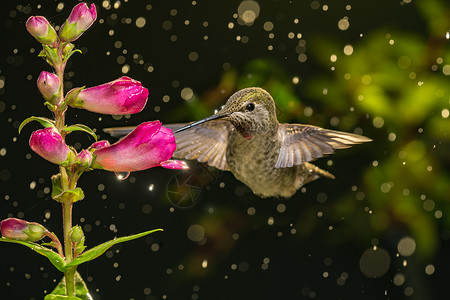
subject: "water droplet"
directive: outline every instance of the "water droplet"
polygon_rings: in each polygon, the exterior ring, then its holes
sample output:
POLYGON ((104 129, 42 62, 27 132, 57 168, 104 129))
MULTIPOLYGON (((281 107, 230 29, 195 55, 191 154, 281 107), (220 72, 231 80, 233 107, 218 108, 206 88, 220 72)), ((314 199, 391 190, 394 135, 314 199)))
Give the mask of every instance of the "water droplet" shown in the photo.
POLYGON ((130 174, 130 172, 114 172, 118 180, 124 180, 128 178, 130 174))

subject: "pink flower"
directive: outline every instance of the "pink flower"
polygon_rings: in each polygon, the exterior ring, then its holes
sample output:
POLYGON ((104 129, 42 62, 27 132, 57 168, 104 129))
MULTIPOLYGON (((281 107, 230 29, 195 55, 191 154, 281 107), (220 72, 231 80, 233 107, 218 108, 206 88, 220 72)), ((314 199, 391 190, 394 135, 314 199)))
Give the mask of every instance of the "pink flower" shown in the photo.
POLYGON ((60 86, 60 81, 56 74, 43 71, 40 75, 37 81, 37 86, 43 97, 48 101, 53 104, 58 104, 58 97, 60 86))
POLYGON ((68 156, 70 151, 68 147, 59 133, 53 127, 49 127, 44 129, 38 130, 32 133, 29 143, 32 150, 38 154, 45 159, 51 162, 56 164, 60 164, 66 160, 68 156))
POLYGON ((84 3, 80 3, 74 7, 69 17, 66 21, 61 27, 59 31, 59 36, 62 40, 71 42, 79 38, 79 36, 91 26, 97 18, 97 14, 95 6, 92 2, 90 8, 84 3))
POLYGON ((51 26, 46 18, 41 16, 33 16, 28 19, 26 23, 26 27, 29 33, 34 37, 41 43, 46 45, 50 45, 54 43, 57 39, 57 35, 55 29, 51 26))
POLYGON ((93 168, 100 168, 111 171, 120 172, 127 172, 143 170, 157 166, 167 166, 170 168, 186 168, 187 166, 183 163, 164 163, 172 157, 172 155, 176 148, 175 139, 171 130, 162 126, 159 121, 141 123, 138 127, 121 140, 110 146, 94 151, 95 161, 94 159, 93 168))
POLYGON ((75 99, 70 99, 68 104, 73 107, 85 109, 93 112, 105 114, 118 115, 136 113, 141 111, 145 107, 149 92, 140 82, 124 76, 116 80, 97 86, 85 89, 82 90, 75 99))
POLYGON ((30 241, 34 242, 39 240, 43 238, 46 234, 47 230, 41 225, 37 223, 33 222, 28 222, 24 220, 13 218, 9 218, 1 221, 1 233, 4 238, 19 240, 24 241, 30 241))

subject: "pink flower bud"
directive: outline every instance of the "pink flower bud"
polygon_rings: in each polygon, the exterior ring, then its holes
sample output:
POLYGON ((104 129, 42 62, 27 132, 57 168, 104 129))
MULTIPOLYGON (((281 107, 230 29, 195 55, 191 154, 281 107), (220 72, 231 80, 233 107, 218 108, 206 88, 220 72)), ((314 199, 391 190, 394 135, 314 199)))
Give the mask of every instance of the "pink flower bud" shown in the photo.
POLYGON ((1 233, 3 237, 10 239, 25 241, 30 241, 34 242, 39 240, 43 238, 47 231, 43 226, 37 223, 33 222, 28 222, 24 220, 13 218, 9 218, 1 221, 1 233))
POLYGON ((92 162, 93 157, 91 152, 85 149, 84 149, 77 155, 76 162, 79 164, 87 168, 89 168, 92 162))
POLYGON ((46 45, 50 45, 54 43, 57 39, 57 35, 55 29, 51 26, 46 18, 41 16, 33 16, 28 19, 26 23, 26 27, 29 33, 34 37, 41 43, 46 45))
POLYGON ((40 75, 37 81, 37 85, 43 97, 52 104, 58 104, 58 97, 60 86, 60 81, 56 74, 43 71, 40 75))
POLYGON ((115 115, 130 114, 140 112, 145 107, 149 93, 147 89, 142 86, 140 82, 127 77, 121 77, 119 79, 97 86, 81 90, 76 99, 70 99, 68 104, 73 107, 85 109, 94 112, 98 113, 115 115))
POLYGON ((157 166, 162 166, 161 163, 167 161, 172 155, 176 147, 175 139, 171 130, 162 126, 159 121, 141 123, 138 127, 121 140, 110 146, 94 151, 95 159, 93 165, 94 168, 100 168, 111 171, 120 172, 127 172, 143 170, 157 166))
POLYGON ((59 36, 62 40, 67 41, 73 41, 79 38, 79 36, 91 26, 97 18, 97 14, 95 6, 92 2, 90 8, 84 3, 80 3, 74 7, 69 17, 66 21, 61 27, 59 31, 59 36))
POLYGON ((66 160, 68 156, 70 151, 68 147, 59 133, 54 128, 51 127, 39 130, 32 133, 29 143, 32 150, 38 154, 45 159, 51 162, 56 164, 60 164, 66 160))

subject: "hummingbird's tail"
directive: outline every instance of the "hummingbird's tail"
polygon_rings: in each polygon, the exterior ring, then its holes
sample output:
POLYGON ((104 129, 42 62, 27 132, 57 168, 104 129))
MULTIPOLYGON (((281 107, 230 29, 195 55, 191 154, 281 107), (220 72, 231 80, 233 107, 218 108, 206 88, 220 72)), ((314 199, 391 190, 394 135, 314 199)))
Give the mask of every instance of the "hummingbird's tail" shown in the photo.
POLYGON ((298 176, 298 178, 304 177, 304 181, 303 181, 302 185, 304 185, 317 179, 320 177, 325 177, 331 179, 335 179, 334 175, 310 163, 306 162, 301 165, 304 168, 299 168, 299 175, 301 174, 304 176, 298 176))

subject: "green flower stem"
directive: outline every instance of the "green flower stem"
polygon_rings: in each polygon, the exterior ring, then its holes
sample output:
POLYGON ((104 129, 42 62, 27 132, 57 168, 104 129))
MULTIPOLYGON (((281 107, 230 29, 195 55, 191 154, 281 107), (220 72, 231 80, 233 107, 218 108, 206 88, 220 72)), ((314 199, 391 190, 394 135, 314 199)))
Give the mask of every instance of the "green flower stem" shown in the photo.
MULTIPOLYGON (((69 196, 62 200, 63 212, 63 224, 64 246, 64 253, 66 264, 71 262, 73 259, 73 249, 69 231, 72 229, 72 215, 73 201, 72 197, 69 196)), ((59 99, 57 107, 55 111, 55 125, 57 130, 64 139, 65 135, 63 130, 65 126, 65 105, 63 104, 64 96, 64 71, 66 63, 64 62, 54 66, 56 74, 60 80, 59 99)), ((64 273, 66 284, 66 295, 70 297, 75 297, 76 292, 75 285, 75 276, 77 267, 75 266, 64 273)), ((76 186, 79 176, 71 176, 72 174, 67 172, 66 168, 60 165, 61 179, 61 184, 62 190, 67 190, 76 186)), ((62 62, 64 44, 60 44, 58 48, 58 54, 62 62)))
MULTIPOLYGON (((61 103, 57 107, 55 114, 56 128, 60 134, 62 134, 63 139, 64 137, 63 129, 65 124, 65 109, 61 109, 60 105, 63 103, 64 97, 64 71, 66 63, 64 62, 65 63, 61 63, 58 65, 54 66, 56 73, 57 77, 59 78, 60 84, 59 95, 59 99, 58 103, 61 103)), ((63 52, 63 48, 64 44, 60 44, 58 48, 58 55, 61 59, 62 62, 63 52)))
POLYGON ((64 258, 63 251, 61 243, 56 235, 48 231, 46 231, 45 235, 51 239, 56 247, 57 250, 59 255, 64 258))
MULTIPOLYGON (((64 241, 64 245, 65 259, 66 263, 70 263, 73 258, 73 252, 72 245, 70 237, 70 231, 72 227, 72 208, 73 206, 72 199, 68 198, 64 199, 63 206, 63 221, 64 241)), ((76 267, 71 268, 71 269, 64 273, 66 280, 67 296, 75 296, 75 277, 76 267)))

